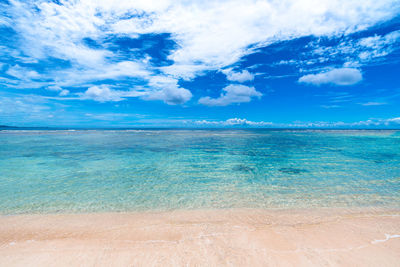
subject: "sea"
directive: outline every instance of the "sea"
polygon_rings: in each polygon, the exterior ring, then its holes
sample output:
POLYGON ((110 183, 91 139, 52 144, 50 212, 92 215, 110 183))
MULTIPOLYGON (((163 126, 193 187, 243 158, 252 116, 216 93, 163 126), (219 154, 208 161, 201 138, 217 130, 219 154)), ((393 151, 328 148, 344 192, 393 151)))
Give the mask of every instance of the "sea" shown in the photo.
POLYGON ((27 130, 7 129, 0 131, 0 214, 69 213, 190 210, 195 209, 307 209, 331 207, 345 208, 371 207, 400 208, 400 130, 321 130, 267 129, 117 129, 54 130, 48 129, 27 130))

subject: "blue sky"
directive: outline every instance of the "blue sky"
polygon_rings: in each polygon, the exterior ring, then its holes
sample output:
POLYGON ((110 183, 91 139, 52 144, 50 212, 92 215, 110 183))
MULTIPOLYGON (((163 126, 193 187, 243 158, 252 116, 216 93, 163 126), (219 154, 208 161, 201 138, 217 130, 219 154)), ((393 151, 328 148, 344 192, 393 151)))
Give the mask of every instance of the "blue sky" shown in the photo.
POLYGON ((110 0, 60 1, 0 1, 0 124, 20 126, 118 127, 323 127, 400 128, 400 2, 395 0, 365 1, 354 0, 240 1, 147 1, 110 0))

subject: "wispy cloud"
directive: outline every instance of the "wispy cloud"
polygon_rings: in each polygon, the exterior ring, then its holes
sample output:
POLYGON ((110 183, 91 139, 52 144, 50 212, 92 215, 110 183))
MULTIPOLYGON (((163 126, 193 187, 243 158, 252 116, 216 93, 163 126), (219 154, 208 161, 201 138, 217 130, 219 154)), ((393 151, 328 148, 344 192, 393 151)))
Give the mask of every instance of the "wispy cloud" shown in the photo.
POLYGON ((327 109, 340 108, 340 106, 338 105, 321 105, 321 107, 327 109))
MULTIPOLYGON (((375 34, 370 36, 351 38, 347 36, 339 38, 340 42, 330 45, 323 42, 324 40, 319 39, 311 42, 307 45, 312 50, 309 52, 305 52, 303 56, 307 56, 313 63, 324 61, 337 62, 343 62, 346 67, 361 67, 367 64, 376 63, 380 61, 386 56, 399 49, 400 37, 400 30, 394 30, 394 31, 381 35, 375 34)), ((294 63, 299 63, 295 61, 294 63)))
POLYGON ((27 80, 36 79, 40 78, 40 75, 35 71, 28 68, 20 67, 19 65, 15 65, 11 67, 5 72, 5 73, 15 78, 22 80, 27 80))
POLYGON ((360 105, 365 106, 376 106, 387 105, 387 103, 385 102, 368 102, 364 103, 360 103, 360 105))

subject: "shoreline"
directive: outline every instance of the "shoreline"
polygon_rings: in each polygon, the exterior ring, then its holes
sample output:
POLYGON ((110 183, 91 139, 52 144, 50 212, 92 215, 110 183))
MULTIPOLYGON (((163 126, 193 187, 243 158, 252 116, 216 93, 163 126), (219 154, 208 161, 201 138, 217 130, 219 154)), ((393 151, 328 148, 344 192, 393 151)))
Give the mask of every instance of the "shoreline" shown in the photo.
POLYGON ((387 209, 379 207, 367 208, 337 208, 274 210, 252 209, 204 210, 179 210, 160 212, 83 213, 77 214, 46 214, 0 215, 0 263, 5 266, 150 266, 181 266, 185 265, 204 266, 248 265, 259 266, 319 266, 323 265, 338 266, 394 266, 400 262, 400 209, 387 209))

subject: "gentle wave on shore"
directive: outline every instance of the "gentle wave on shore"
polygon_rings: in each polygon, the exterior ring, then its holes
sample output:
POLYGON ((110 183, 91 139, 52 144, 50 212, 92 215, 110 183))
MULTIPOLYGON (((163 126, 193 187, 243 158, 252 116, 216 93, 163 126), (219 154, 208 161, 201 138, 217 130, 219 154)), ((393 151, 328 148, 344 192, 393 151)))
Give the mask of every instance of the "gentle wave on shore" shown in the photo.
POLYGON ((328 208, 312 210, 278 210, 272 211, 251 209, 178 211, 154 213, 149 212, 135 213, 106 213, 0 216, 0 261, 2 266, 397 266, 400 261, 400 210, 370 209, 334 209, 328 208))

